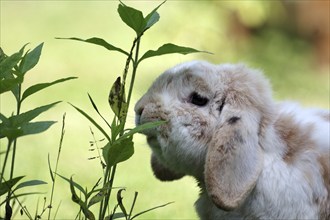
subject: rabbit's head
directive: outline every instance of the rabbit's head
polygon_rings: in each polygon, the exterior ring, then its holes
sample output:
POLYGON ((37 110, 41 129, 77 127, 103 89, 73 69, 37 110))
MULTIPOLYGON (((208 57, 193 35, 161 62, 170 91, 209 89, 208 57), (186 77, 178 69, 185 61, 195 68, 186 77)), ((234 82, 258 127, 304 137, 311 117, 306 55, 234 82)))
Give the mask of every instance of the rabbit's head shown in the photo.
POLYGON ((273 118, 273 103, 269 84, 259 71, 249 69, 243 65, 213 65, 206 62, 196 61, 182 64, 172 68, 164 73, 156 80, 148 91, 138 102, 135 108, 137 125, 153 121, 164 120, 166 123, 154 129, 145 130, 143 133, 147 136, 147 140, 153 152, 152 161, 152 167, 155 174, 160 180, 170 180, 177 179, 185 175, 191 175, 197 178, 205 188, 215 204, 222 209, 229 210, 236 208, 247 196, 254 186, 261 171, 263 160, 262 138, 273 118))

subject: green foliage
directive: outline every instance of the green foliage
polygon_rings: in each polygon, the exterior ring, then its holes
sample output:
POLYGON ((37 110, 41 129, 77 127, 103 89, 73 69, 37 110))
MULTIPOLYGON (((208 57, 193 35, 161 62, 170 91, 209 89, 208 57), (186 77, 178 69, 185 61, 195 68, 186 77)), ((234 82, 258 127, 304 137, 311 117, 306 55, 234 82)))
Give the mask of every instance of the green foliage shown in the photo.
POLYGON ((0 208, 5 207, 6 218, 10 218, 12 214, 12 208, 11 199, 15 200, 21 207, 21 210, 26 213, 29 219, 32 219, 31 215, 27 213, 26 209, 23 207, 18 198, 25 195, 38 194, 38 192, 33 193, 33 192, 17 194, 16 191, 19 191, 24 188, 46 184, 46 182, 39 180, 31 180, 20 182, 24 176, 14 177, 14 167, 16 163, 17 139, 20 137, 28 135, 37 134, 45 131, 53 125, 56 121, 32 121, 37 117, 60 102, 56 102, 42 106, 40 106, 22 113, 21 109, 23 101, 32 95, 45 89, 53 85, 76 78, 72 77, 57 80, 53 82, 37 84, 30 87, 23 91, 22 90, 22 84, 27 73, 29 71, 36 66, 39 61, 43 47, 43 43, 32 50, 24 53, 26 45, 23 46, 19 51, 8 57, 0 48, 0 94, 8 93, 12 93, 16 101, 16 109, 13 110, 13 114, 9 116, 6 116, 0 113, 0 138, 7 138, 7 148, 5 152, 4 159, 1 163, 0 184, 0 196, 4 196, 7 194, 6 198, 0 202, 0 208), (9 177, 5 177, 5 173, 9 173, 9 177), (9 163, 10 165, 9 170, 7 170, 9 163), (11 153, 11 159, 8 158, 11 153))
POLYGON ((128 56, 129 54, 129 53, 125 51, 120 48, 116 47, 111 44, 108 43, 103 39, 95 37, 88 39, 84 40, 79 38, 71 37, 73 38, 55 38, 58 39, 64 39, 71 40, 80 41, 93 44, 96 45, 101 46, 105 48, 110 51, 116 51, 128 56))
POLYGON ((103 157, 107 166, 114 166, 119 163, 125 161, 131 157, 134 153, 133 141, 132 140, 133 136, 130 136, 126 138, 117 139, 114 143, 110 143, 110 141, 103 149, 103 157))
POLYGON ((67 77, 69 78, 64 78, 47 83, 42 83, 34 85, 30 87, 25 90, 22 96, 22 101, 28 97, 29 96, 33 94, 46 88, 56 84, 61 83, 68 80, 76 79, 76 77, 67 77))
POLYGON ((0 139, 7 139, 7 150, 0 153, 5 157, 1 167, 0 180, 0 196, 7 196, 0 203, 0 207, 5 207, 5 218, 11 219, 13 211, 13 200, 19 204, 21 213, 26 215, 30 219, 39 219, 48 209, 48 219, 50 219, 53 206, 53 197, 55 189, 56 178, 59 177, 69 184, 72 201, 79 206, 78 218, 92 219, 114 219, 123 218, 127 220, 131 220, 147 212, 166 206, 170 203, 158 206, 133 214, 138 195, 137 191, 130 206, 124 205, 122 193, 126 190, 122 187, 117 191, 116 202, 110 211, 109 201, 114 189, 113 185, 117 164, 128 160, 134 153, 133 135, 147 129, 154 129, 166 122, 162 121, 152 122, 129 129, 125 127, 127 115, 133 90, 135 78, 139 64, 146 59, 163 55, 177 53, 184 55, 201 51, 192 48, 180 46, 171 43, 167 43, 155 50, 148 50, 140 58, 139 53, 141 40, 146 31, 157 23, 160 17, 157 11, 164 2, 159 5, 146 16, 140 11, 121 2, 118 6, 118 13, 123 22, 134 31, 136 35, 129 51, 124 50, 98 37, 94 37, 84 40, 80 38, 58 38, 84 42, 100 46, 112 52, 117 52, 126 56, 126 60, 122 76, 118 76, 110 89, 108 102, 114 116, 110 124, 100 112, 92 97, 88 94, 89 99, 95 111, 108 126, 108 128, 104 128, 91 116, 85 111, 73 105, 71 105, 101 132, 106 139, 106 143, 99 154, 104 176, 98 179, 90 190, 73 180, 73 177, 67 178, 57 173, 58 166, 64 134, 65 114, 64 116, 58 153, 54 171, 51 165, 50 156, 48 156, 48 166, 52 184, 51 197, 49 203, 44 198, 44 205, 40 214, 36 213, 34 218, 20 201, 19 197, 41 193, 37 192, 20 193, 22 189, 47 184, 41 180, 32 180, 22 181, 24 176, 15 177, 14 168, 16 163, 17 139, 27 135, 37 134, 45 131, 53 125, 56 121, 34 121, 38 116, 57 105, 59 101, 44 105, 22 112, 22 105, 25 100, 51 86, 77 78, 75 77, 67 77, 44 83, 38 83, 23 90, 22 85, 27 73, 37 65, 40 59, 43 47, 43 43, 31 50, 25 52, 26 44, 18 52, 8 57, 0 48, 0 94, 11 93, 16 101, 16 108, 11 116, 0 113, 0 139), (98 214, 92 212, 91 206, 100 205, 98 214), (132 64, 130 82, 126 81, 130 65, 132 64))
POLYGON ((55 105, 60 102, 56 102, 51 104, 35 108, 35 109, 22 113, 18 115, 14 115, 8 118, 7 119, 4 115, 3 117, 0 126, 1 131, 0 138, 4 138, 4 137, 8 138, 9 142, 10 142, 19 137, 31 134, 36 134, 42 132, 46 130, 52 125, 56 122, 52 121, 34 122, 30 122, 32 120, 42 113, 46 111, 55 105))
POLYGON ((157 56, 159 56, 167 54, 178 53, 183 55, 200 52, 203 52, 192 48, 179 46, 169 43, 167 44, 165 44, 156 50, 150 50, 145 53, 139 60, 138 62, 140 62, 145 59, 157 56))
POLYGON ((23 177, 24 179, 24 176, 18 176, 20 177, 13 178, 10 180, 1 182, 0 187, 0 196, 1 196, 9 192, 13 186, 17 184, 23 177))
POLYGON ((125 88, 123 84, 121 82, 121 77, 118 77, 116 81, 114 83, 110 91, 109 96, 109 103, 112 110, 117 117, 121 120, 124 118, 125 118, 126 111, 128 107, 127 103, 125 99, 125 88))
POLYGON ((135 78, 139 64, 144 60, 157 56, 176 53, 184 55, 201 51, 188 47, 179 46, 171 43, 167 43, 155 50, 149 50, 139 57, 139 47, 141 39, 145 32, 159 21, 160 17, 157 11, 159 7, 166 2, 163 2, 153 10, 145 17, 142 12, 134 8, 128 6, 121 2, 118 6, 118 13, 123 22, 135 32, 136 36, 132 44, 130 51, 126 51, 109 43, 103 39, 95 37, 84 40, 80 38, 73 37, 69 38, 57 38, 77 41, 94 44, 105 48, 110 51, 118 52, 127 56, 122 77, 118 76, 110 89, 108 102, 114 115, 111 124, 101 114, 91 96, 89 95, 89 99, 94 109, 101 118, 108 126, 109 132, 105 129, 90 115, 81 109, 73 105, 72 106, 100 131, 104 136, 107 142, 102 149, 102 154, 99 158, 101 162, 104 175, 103 178, 103 184, 99 186, 99 180, 95 185, 91 191, 84 190, 82 186, 70 179, 63 176, 60 177, 69 183, 73 202, 77 204, 80 208, 80 212, 88 219, 95 219, 95 214, 89 209, 91 205, 99 204, 100 207, 98 215, 98 219, 113 219, 122 218, 130 220, 149 211, 166 206, 167 204, 155 207, 139 213, 135 215, 132 214, 138 193, 135 194, 129 213, 123 202, 122 193, 124 189, 120 189, 117 193, 117 203, 113 208, 112 213, 109 213, 109 202, 113 187, 113 182, 115 177, 117 164, 128 160, 134 153, 134 145, 133 138, 134 134, 147 129, 154 129, 162 124, 167 122, 162 121, 152 122, 138 126, 132 129, 125 129, 126 120, 134 85, 135 78), (131 63, 132 67, 131 78, 128 89, 126 87, 127 83, 126 80, 131 63), (77 190, 82 194, 83 198, 78 196, 77 190), (116 211, 120 208, 120 212, 116 211))

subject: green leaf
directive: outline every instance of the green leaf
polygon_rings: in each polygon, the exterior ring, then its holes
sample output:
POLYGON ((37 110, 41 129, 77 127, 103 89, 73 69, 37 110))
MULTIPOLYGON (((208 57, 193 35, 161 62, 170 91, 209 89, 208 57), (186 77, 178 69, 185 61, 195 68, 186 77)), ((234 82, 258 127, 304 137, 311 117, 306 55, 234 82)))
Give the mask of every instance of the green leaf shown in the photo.
POLYGON ((0 46, 0 63, 7 57, 5 53, 4 52, 0 46))
POLYGON ((57 123, 54 121, 43 121, 39 122, 32 122, 26 123, 20 126, 16 127, 4 126, 1 124, 0 125, 1 131, 0 138, 2 138, 6 137, 11 140, 15 139, 15 138, 24 136, 28 135, 37 134, 45 131, 55 123, 57 123))
POLYGON ((137 215, 135 215, 130 219, 132 220, 137 217, 148 212, 152 211, 156 209, 162 208, 169 205, 170 204, 174 203, 172 202, 170 202, 168 203, 154 207, 149 209, 136 214, 137 215))
POLYGON ((91 198, 88 204, 88 207, 94 206, 93 205, 98 203, 102 201, 104 198, 106 194, 101 192, 98 193, 91 198))
POLYGON ((5 55, 2 57, 6 57, 1 61, 0 66, 0 79, 4 78, 4 76, 12 71, 12 70, 18 63, 22 58, 23 53, 26 46, 25 44, 20 50, 19 52, 15 53, 12 55, 8 57, 5 56, 5 55))
POLYGON ((0 112, 0 120, 3 122, 9 123, 9 121, 7 117, 0 112))
POLYGON ((37 84, 30 87, 25 90, 22 96, 21 102, 22 101, 29 96, 39 91, 56 84, 61 83, 65 81, 71 80, 73 79, 77 79, 77 77, 70 77, 66 78, 63 78, 52 82, 46 83, 37 84))
POLYGON ((2 55, 2 59, 0 65, 0 93, 3 93, 12 90, 15 96, 15 92, 18 87, 18 85, 22 83, 23 81, 23 77, 16 73, 17 73, 14 69, 22 58, 23 53, 26 45, 24 45, 19 52, 16 53, 8 57, 4 54, 2 55), (16 75, 17 77, 14 76, 15 73, 16 75))
POLYGON ((88 94, 89 99, 93 107, 98 114, 108 126, 111 130, 111 127, 107 121, 102 115, 98 109, 95 103, 90 95, 88 94))
POLYGON ((73 186, 83 193, 86 197, 87 195, 87 193, 82 186, 72 180, 72 178, 69 179, 61 175, 56 173, 57 176, 61 177, 61 178, 69 183, 71 184, 69 185, 73 184, 73 186))
POLYGON ((97 194, 93 196, 90 200, 88 204, 88 208, 95 204, 99 203, 100 202, 104 199, 107 194, 108 189, 109 191, 110 186, 110 182, 107 182, 102 189, 94 189, 90 192, 87 194, 91 194, 93 192, 97 192, 97 194))
POLYGON ((71 176, 70 181, 70 188, 72 196, 72 201, 78 204, 80 207, 82 211, 86 218, 91 220, 95 220, 95 217, 93 213, 89 210, 88 209, 86 205, 80 198, 76 193, 75 190, 75 186, 71 176))
POLYGON ((31 181, 26 181, 19 184, 15 187, 14 191, 18 190, 19 189, 27 187, 40 185, 47 184, 46 182, 39 180, 29 180, 31 181))
POLYGON ((59 101, 50 104, 35 108, 35 109, 28 111, 19 115, 10 117, 9 119, 14 127, 18 127, 23 125, 24 124, 29 122, 35 118, 42 113, 46 111, 54 106, 59 103, 59 101))
POLYGON ((151 57, 164 55, 166 54, 170 54, 177 53, 185 55, 187 54, 201 52, 206 52, 204 51, 200 51, 193 48, 187 47, 178 46, 174 44, 169 43, 163 45, 156 50, 149 50, 140 58, 138 62, 140 63, 143 60, 151 57))
POLYGON ((51 178, 52 182, 54 182, 55 181, 53 173, 51 166, 50 160, 50 156, 48 153, 48 166, 51 178))
POLYGON ((17 184, 23 177, 24 179, 24 176, 19 176, 7 181, 4 181, 4 183, 1 179, 0 186, 0 196, 1 196, 9 192, 13 186, 17 184))
POLYGON ((101 191, 103 189, 96 189, 96 188, 99 184, 102 178, 99 178, 98 180, 94 185, 91 190, 91 192, 90 190, 87 194, 87 198, 89 198, 93 193, 101 191))
POLYGON ((158 11, 159 7, 163 5, 166 1, 164 1, 151 12, 147 15, 145 19, 146 25, 145 29, 148 29, 149 28, 159 21, 160 17, 158 13, 157 14, 157 9, 158 11))
POLYGON ((73 181, 72 177, 70 177, 70 183, 69 181, 70 185, 70 189, 72 196, 72 201, 80 205, 82 203, 83 205, 83 202, 80 198, 75 191, 75 185, 73 181))
POLYGON ((14 128, 6 126, 2 123, 0 125, 0 131, 1 131, 0 135, 0 139, 3 138, 7 137, 10 140, 12 140, 16 138, 17 137, 22 136, 23 131, 18 128, 14 128))
POLYGON ((126 217, 124 213, 115 213, 109 216, 105 217, 105 220, 111 220, 123 218, 127 218, 126 217))
POLYGON ((69 104, 73 107, 80 113, 88 119, 95 127, 99 129, 99 131, 109 140, 107 141, 111 141, 111 140, 109 136, 104 130, 101 126, 96 123, 95 120, 82 110, 75 106, 71 104, 69 104))
POLYGON ((127 216, 127 212, 125 207, 123 203, 123 198, 121 194, 123 190, 124 191, 126 190, 124 189, 120 189, 117 193, 117 199, 118 205, 120 208, 122 212, 125 216, 127 216))
POLYGON ((122 3, 118 5, 118 12, 123 22, 130 27, 136 32, 137 36, 140 36, 143 32, 146 26, 146 23, 142 12, 138 10, 131 7, 129 7, 125 5, 121 2, 122 3))
MULTIPOLYGON (((14 196, 13 193, 8 200, 10 200, 14 198, 16 199, 24 196, 33 195, 39 195, 44 194, 46 193, 38 192, 27 192, 29 193, 24 193, 16 194, 16 192, 14 196)), ((6 201, 5 199, 1 204, 0 202, 0 207, 7 202, 6 201)))
POLYGON ((54 124, 57 122, 55 121, 42 121, 40 122, 32 122, 25 124, 20 128, 23 132, 21 136, 26 135, 37 134, 45 131, 49 128, 54 124))
POLYGON ((119 77, 118 77, 112 86, 112 87, 109 94, 109 99, 108 99, 110 106, 112 110, 118 118, 120 120, 122 120, 125 116, 127 113, 128 104, 126 103, 125 96, 124 86, 121 82, 121 78, 119 77))
POLYGON ((130 132, 125 133, 124 135, 120 137, 120 139, 122 138, 126 138, 135 134, 148 129, 152 129, 161 125, 167 122, 165 121, 157 121, 153 122, 150 122, 137 126, 129 131, 130 132))
POLYGON ((130 158, 134 153, 134 144, 132 140, 132 136, 131 136, 124 139, 120 139, 116 140, 113 144, 109 143, 103 148, 103 156, 106 163, 109 167, 113 166, 130 158))
POLYGON ((23 78, 19 77, 15 77, 17 78, 3 79, 1 79, 0 82, 0 94, 5 92, 10 91, 23 82, 23 78))
POLYGON ((122 129, 123 124, 121 124, 117 125, 117 118, 115 117, 113 117, 113 120, 111 126, 111 136, 112 140, 115 140, 116 138, 120 133, 122 129))
POLYGON ((87 39, 86 40, 78 38, 73 37, 71 38, 55 38, 57 39, 72 40, 84 42, 93 44, 101 46, 111 51, 117 51, 126 55, 129 56, 129 53, 120 48, 117 47, 110 44, 103 39, 95 37, 87 39))
POLYGON ((34 49, 30 52, 27 53, 23 58, 19 66, 19 69, 22 74, 24 74, 35 66, 38 62, 40 58, 43 45, 43 43, 42 43, 39 45, 34 49))

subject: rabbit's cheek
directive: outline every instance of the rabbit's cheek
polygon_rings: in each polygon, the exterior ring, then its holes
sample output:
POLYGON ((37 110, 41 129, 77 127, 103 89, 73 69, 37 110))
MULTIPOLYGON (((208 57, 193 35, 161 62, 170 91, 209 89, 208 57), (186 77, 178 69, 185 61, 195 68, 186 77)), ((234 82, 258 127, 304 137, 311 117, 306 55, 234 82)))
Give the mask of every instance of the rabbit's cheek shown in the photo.
POLYGON ((201 114, 197 114, 197 111, 193 110, 191 111, 184 109, 186 110, 180 111, 179 111, 175 118, 173 120, 173 125, 172 129, 174 134, 178 134, 178 139, 180 139, 184 137, 186 137, 190 139, 199 140, 205 137, 205 132, 208 126, 207 116, 205 116, 201 114))

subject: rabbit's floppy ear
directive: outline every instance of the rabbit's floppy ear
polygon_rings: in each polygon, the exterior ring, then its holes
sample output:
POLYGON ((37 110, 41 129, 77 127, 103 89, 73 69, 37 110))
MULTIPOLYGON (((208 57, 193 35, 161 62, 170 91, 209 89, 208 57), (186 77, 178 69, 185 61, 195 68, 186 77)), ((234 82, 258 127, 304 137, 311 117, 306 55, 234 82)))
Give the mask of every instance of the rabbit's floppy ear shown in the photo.
POLYGON ((164 181, 171 181, 179 179, 183 177, 185 175, 171 170, 163 165, 159 159, 153 154, 152 153, 151 160, 151 166, 154 174, 159 180, 164 181))
POLYGON ((245 101, 237 100, 237 95, 227 95, 222 101, 221 106, 219 107, 221 119, 216 128, 215 134, 209 144, 205 165, 205 182, 208 193, 215 205, 224 210, 232 210, 241 205, 248 195, 253 189, 255 185, 262 168, 263 155, 259 143, 259 125, 260 119, 255 109, 242 106, 245 101))

